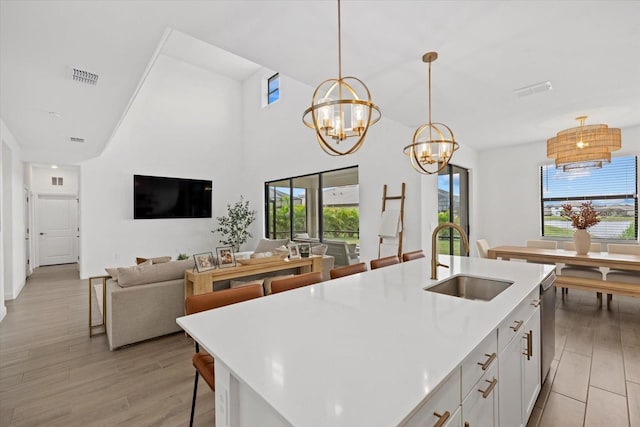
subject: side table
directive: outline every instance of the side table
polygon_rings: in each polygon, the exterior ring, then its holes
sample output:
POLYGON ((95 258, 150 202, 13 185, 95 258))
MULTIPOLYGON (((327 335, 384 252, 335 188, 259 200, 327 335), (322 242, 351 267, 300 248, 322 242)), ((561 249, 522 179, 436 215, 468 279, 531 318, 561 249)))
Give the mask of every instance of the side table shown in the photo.
POLYGON ((89 278, 89 316, 88 320, 89 332, 89 336, 92 337, 98 335, 106 334, 107 329, 106 322, 106 284, 107 280, 111 276, 104 275, 102 276, 95 276, 89 278), (94 325, 92 325, 92 297, 93 281, 96 280, 102 280, 102 323, 94 325), (93 332, 94 328, 98 328, 99 327, 103 327, 103 331, 98 333, 93 332))

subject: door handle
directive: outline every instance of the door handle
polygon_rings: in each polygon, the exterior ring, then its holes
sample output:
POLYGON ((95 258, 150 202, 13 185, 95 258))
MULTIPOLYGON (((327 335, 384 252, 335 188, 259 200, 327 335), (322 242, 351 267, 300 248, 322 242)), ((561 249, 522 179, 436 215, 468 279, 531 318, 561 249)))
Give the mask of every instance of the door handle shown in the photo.
POLYGON ((511 329, 515 332, 517 332, 523 324, 525 322, 521 321, 515 321, 514 320, 515 326, 510 326, 511 329))
POLYGON ((38 233, 41 235, 41 236, 47 234, 43 232, 38 233))

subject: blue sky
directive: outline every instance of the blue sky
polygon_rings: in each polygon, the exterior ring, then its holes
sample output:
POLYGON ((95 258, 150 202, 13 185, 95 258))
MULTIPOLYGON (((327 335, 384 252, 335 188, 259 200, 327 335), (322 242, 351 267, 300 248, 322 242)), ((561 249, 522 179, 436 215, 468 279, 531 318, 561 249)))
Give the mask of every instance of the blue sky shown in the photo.
MULTIPOLYGON (((450 177, 447 173, 447 175, 438 175, 438 188, 445 191, 449 191, 449 185, 450 177)), ((454 174, 453 184, 454 190, 454 195, 460 195, 460 174, 454 174)))

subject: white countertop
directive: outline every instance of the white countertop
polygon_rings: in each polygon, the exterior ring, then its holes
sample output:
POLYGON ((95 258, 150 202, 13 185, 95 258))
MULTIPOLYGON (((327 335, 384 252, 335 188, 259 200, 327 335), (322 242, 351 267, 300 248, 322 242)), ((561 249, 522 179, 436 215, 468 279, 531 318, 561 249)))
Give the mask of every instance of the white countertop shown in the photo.
POLYGON ((552 270, 553 266, 461 257, 440 256, 440 261, 452 266, 451 270, 440 267, 437 272, 440 280, 455 274, 464 273, 482 277, 510 280, 516 282, 491 301, 473 301, 422 290, 438 282, 430 280, 429 258, 421 259, 237 304, 177 319, 178 324, 200 343, 215 358, 225 363, 235 376, 256 392, 294 426, 392 426, 398 424, 428 396, 463 360, 552 270))

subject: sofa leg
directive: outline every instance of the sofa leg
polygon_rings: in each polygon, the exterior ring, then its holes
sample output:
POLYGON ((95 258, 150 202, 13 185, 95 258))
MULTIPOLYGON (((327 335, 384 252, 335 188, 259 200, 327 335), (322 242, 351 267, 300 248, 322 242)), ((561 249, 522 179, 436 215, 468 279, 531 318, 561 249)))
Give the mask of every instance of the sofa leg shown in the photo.
POLYGON ((189 427, 193 427, 194 416, 196 400, 199 375, 198 371, 196 369, 195 374, 195 376, 193 394, 191 410, 190 421, 189 427))

